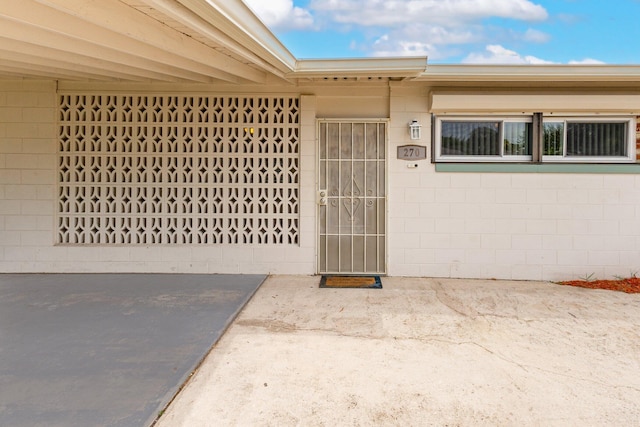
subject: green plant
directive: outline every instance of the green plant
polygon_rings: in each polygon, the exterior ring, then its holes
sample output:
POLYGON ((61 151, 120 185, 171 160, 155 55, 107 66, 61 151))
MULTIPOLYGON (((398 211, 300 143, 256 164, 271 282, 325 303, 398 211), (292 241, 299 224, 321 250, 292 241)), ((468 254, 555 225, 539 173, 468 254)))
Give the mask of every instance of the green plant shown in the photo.
POLYGON ((628 276, 613 275, 614 279, 618 280, 633 279, 638 277, 638 270, 631 270, 628 276))
POLYGON ((596 279, 595 276, 596 275, 592 272, 593 273, 586 274, 583 276, 579 276, 579 279, 588 282, 590 282, 596 279))

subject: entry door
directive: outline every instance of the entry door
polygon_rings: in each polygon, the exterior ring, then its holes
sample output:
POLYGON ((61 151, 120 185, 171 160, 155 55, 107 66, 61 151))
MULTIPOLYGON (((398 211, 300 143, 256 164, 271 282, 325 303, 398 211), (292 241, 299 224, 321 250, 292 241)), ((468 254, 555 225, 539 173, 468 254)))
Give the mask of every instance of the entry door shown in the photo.
POLYGON ((386 158, 387 124, 383 121, 319 121, 319 169, 317 198, 318 208, 318 273, 323 274, 386 274, 386 158))

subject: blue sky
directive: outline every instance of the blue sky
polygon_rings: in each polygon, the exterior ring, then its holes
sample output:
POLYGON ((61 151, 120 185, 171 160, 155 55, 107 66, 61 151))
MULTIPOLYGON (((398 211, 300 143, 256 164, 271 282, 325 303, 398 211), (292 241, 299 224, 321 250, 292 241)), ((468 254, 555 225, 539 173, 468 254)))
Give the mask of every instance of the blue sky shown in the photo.
POLYGON ((466 63, 494 64, 595 63, 618 64, 640 64, 640 0, 244 0, 294 55, 299 59, 376 57, 381 56, 429 56, 429 63, 453 64, 466 63))

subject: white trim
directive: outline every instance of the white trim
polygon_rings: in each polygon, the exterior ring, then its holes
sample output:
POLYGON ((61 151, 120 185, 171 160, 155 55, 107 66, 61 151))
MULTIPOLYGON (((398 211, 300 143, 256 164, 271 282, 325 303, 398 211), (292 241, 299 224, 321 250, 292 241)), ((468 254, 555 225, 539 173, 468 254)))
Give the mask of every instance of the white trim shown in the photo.
POLYGON ((424 71, 427 65, 427 57, 418 57, 410 58, 370 58, 348 59, 318 60, 301 60, 297 61, 295 71, 288 77, 305 78, 313 78, 354 77, 415 77, 424 71))
POLYGON ((484 114, 498 114, 505 115, 532 114, 538 112, 555 115, 579 114, 584 115, 598 114, 605 111, 611 114, 627 114, 634 115, 640 113, 640 94, 629 91, 625 93, 595 93, 585 90, 581 93, 561 92, 557 91, 545 92, 539 90, 534 92, 524 90, 508 91, 497 89, 483 92, 473 91, 434 91, 431 95, 430 112, 441 115, 446 114, 454 114, 465 115, 473 113, 484 114))
POLYGON ((599 116, 572 115, 568 116, 543 116, 543 127, 545 123, 563 123, 563 156, 554 156, 542 155, 542 163, 553 163, 557 162, 568 163, 635 163, 636 159, 636 131, 636 118, 627 116, 609 116, 605 117, 599 116), (626 132, 627 156, 604 156, 600 157, 586 156, 566 156, 567 146, 567 122, 572 123, 626 123, 626 132))
MULTIPOLYGON (((243 1, 195 0, 180 0, 179 2, 196 14, 190 19, 200 18, 207 22, 218 35, 220 41, 224 41, 225 47, 231 49, 237 54, 243 56, 252 61, 256 61, 255 55, 266 61, 271 65, 283 72, 289 71, 295 67, 295 58, 291 53, 243 1), (225 19, 220 19, 221 15, 225 19)), ((176 0, 149 0, 156 2, 176 3, 176 0)))
POLYGON ((622 81, 637 82, 640 77, 640 65, 611 65, 603 64, 569 65, 558 64, 546 65, 480 65, 458 64, 438 64, 428 66, 426 71, 415 80, 422 81, 459 81, 463 82, 474 81, 492 82, 513 81, 531 82, 536 81, 549 81, 553 82, 566 81, 582 81, 586 82, 597 81, 603 82, 622 81))
MULTIPOLYGON (((509 163, 532 163, 533 156, 508 156, 503 155, 491 156, 450 156, 442 155, 441 141, 442 137, 442 122, 458 121, 462 122, 467 121, 477 122, 481 121, 500 122, 500 150, 503 151, 504 138, 503 134, 505 122, 531 122, 533 117, 526 115, 482 115, 467 114, 463 115, 449 115, 435 116, 433 148, 435 162, 442 163, 488 163, 492 162, 509 163)), ((543 115, 543 123, 564 123, 568 122, 597 123, 626 123, 627 156, 601 156, 597 157, 587 156, 580 157, 574 156, 549 156, 542 155, 541 163, 610 163, 615 164, 636 162, 636 117, 627 115, 587 115, 574 113, 560 116, 543 115)), ((563 125, 563 153, 566 153, 567 138, 566 137, 567 127, 563 125)), ((538 142, 534 140, 533 144, 543 144, 543 134, 538 142)))
POLYGON ((436 162, 532 162, 532 155, 525 156, 507 155, 502 154, 493 156, 451 156, 442 154, 441 138, 442 124, 443 121, 452 122, 478 122, 482 121, 493 122, 498 122, 501 124, 499 128, 500 152, 504 153, 504 123, 532 123, 532 116, 512 116, 496 115, 492 116, 484 115, 465 115, 463 116, 450 116, 436 117, 434 136, 434 149, 436 162))

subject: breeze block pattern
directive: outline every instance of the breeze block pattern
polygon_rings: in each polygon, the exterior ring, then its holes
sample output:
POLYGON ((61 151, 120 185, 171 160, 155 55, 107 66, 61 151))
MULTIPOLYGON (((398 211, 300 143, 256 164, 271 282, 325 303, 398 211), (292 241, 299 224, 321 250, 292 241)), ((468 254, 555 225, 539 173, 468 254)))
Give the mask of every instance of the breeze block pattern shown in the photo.
POLYGON ((294 97, 161 95, 135 94, 76 94, 59 94, 58 129, 57 244, 274 244, 297 245, 299 241, 299 99, 294 97))
POLYGON ((636 162, 640 164, 640 116, 637 116, 636 119, 636 162))

